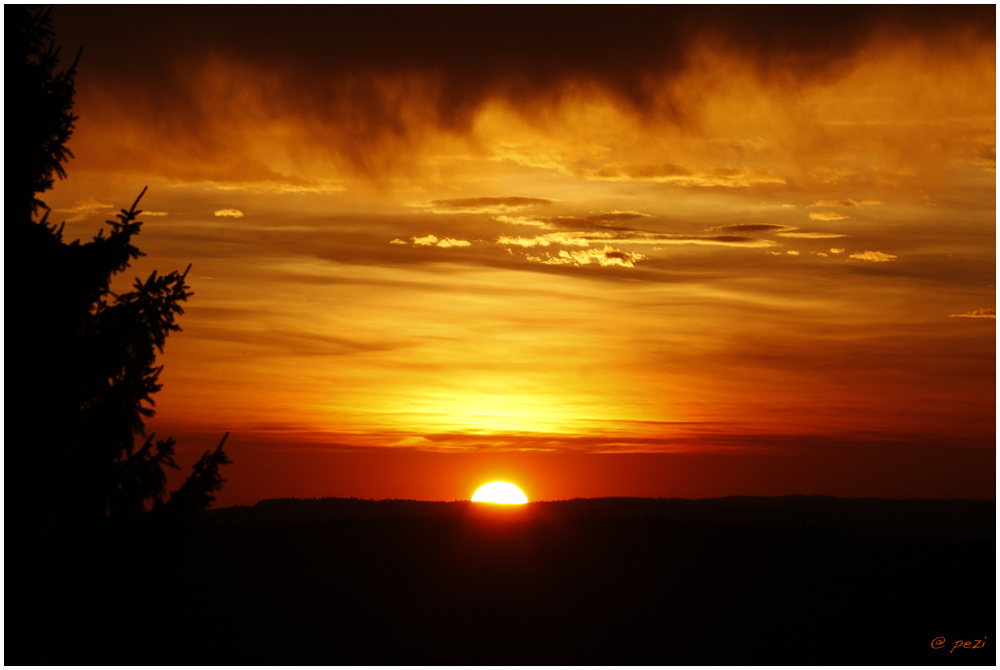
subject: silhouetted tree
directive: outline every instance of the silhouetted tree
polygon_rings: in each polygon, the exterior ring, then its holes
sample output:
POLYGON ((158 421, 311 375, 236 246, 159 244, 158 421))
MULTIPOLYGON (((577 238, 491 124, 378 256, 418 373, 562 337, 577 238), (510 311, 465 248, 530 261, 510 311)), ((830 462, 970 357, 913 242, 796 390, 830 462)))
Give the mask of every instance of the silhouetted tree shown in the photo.
POLYGON ((72 155, 66 145, 74 129, 74 80, 79 53, 68 69, 58 72, 59 49, 54 46, 49 9, 6 6, 7 177, 6 198, 8 256, 20 269, 13 308, 5 312, 18 336, 8 340, 7 355, 13 374, 8 374, 6 477, 8 511, 12 502, 21 510, 17 518, 35 527, 75 527, 105 519, 127 519, 153 512, 155 517, 188 517, 208 507, 223 482, 218 468, 230 462, 223 450, 225 436, 216 449, 205 453, 178 492, 166 496, 166 468, 175 468, 173 438, 159 439, 146 434, 144 420, 154 415, 152 395, 161 389, 156 358, 169 334, 180 329, 176 321, 190 292, 186 282, 187 270, 135 280, 131 291, 115 295, 111 281, 143 253, 133 243, 141 228, 139 198, 88 243, 63 240, 63 227, 48 223, 49 210, 38 196, 64 175, 63 163, 72 155))

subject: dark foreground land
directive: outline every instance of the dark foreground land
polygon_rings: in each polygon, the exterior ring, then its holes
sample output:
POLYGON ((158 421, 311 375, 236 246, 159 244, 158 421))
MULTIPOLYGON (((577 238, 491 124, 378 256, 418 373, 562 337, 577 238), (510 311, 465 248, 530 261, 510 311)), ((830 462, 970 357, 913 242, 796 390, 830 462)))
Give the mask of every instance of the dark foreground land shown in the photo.
POLYGON ((898 501, 797 497, 698 500, 596 499, 535 503, 515 508, 467 503, 344 500, 273 500, 210 512, 191 534, 156 534, 63 540, 59 551, 37 544, 24 578, 30 596, 21 596, 10 559, 15 549, 7 537, 6 664, 406 664, 920 664, 996 665, 995 503, 986 501, 898 501))

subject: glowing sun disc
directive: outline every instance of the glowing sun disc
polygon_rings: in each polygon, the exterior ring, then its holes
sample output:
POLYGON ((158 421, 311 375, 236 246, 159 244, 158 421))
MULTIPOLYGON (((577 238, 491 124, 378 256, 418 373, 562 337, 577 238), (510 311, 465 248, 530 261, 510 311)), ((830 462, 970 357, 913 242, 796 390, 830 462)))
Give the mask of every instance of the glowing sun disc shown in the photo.
POLYGON ((477 502, 485 502, 507 504, 524 504, 528 502, 526 495, 517 487, 512 484, 504 482, 492 482, 479 488, 472 497, 472 501, 477 502))

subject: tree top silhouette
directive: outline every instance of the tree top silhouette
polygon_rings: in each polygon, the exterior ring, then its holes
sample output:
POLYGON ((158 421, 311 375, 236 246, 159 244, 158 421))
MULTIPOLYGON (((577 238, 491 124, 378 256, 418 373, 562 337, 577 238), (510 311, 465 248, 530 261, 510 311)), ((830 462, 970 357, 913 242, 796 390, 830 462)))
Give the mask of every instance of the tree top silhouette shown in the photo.
POLYGON ((28 507, 26 522, 43 527, 75 526, 105 520, 151 515, 158 518, 189 518, 210 505, 223 482, 218 468, 230 462, 223 449, 228 432, 216 449, 204 453, 181 488, 167 497, 165 468, 174 468, 174 440, 146 433, 145 420, 154 415, 153 395, 161 388, 156 360, 170 333, 181 330, 176 319, 183 313, 182 304, 192 295, 186 281, 188 272, 152 273, 144 280, 136 278, 130 291, 114 294, 110 284, 143 254, 134 242, 142 227, 138 206, 145 188, 129 209, 123 209, 87 243, 64 241, 64 226, 48 223, 49 210, 38 196, 66 175, 63 165, 72 155, 67 146, 77 117, 72 114, 78 53, 68 70, 58 71, 60 51, 53 41, 50 9, 6 6, 8 139, 15 129, 17 138, 7 164, 9 181, 6 203, 9 240, 23 267, 30 268, 19 285, 12 316, 19 327, 15 352, 29 364, 8 378, 8 389, 17 399, 7 407, 15 410, 14 424, 27 428, 30 440, 7 451, 7 465, 20 473, 13 487, 28 507))

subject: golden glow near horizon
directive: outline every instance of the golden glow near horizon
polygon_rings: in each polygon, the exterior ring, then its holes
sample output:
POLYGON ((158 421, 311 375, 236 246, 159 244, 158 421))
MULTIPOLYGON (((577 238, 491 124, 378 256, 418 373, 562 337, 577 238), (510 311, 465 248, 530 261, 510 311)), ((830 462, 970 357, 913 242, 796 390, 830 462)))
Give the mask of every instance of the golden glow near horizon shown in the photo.
POLYGON ((505 482, 492 482, 481 487, 475 492, 471 499, 474 502, 498 503, 503 504, 526 504, 528 501, 526 495, 515 485, 505 482))
POLYGON ((435 71, 374 69, 364 77, 330 74, 328 98, 303 87, 284 61, 262 62, 218 49, 211 57, 174 59, 168 84, 180 103, 143 90, 124 106, 115 80, 81 67, 69 177, 45 198, 70 236, 90 237, 104 219, 149 184, 140 246, 147 254, 128 275, 187 267, 194 293, 166 350, 155 423, 206 432, 226 430, 339 449, 389 447, 449 453, 482 450, 607 453, 758 449, 767 437, 866 435, 881 439, 920 435, 930 440, 992 440, 995 405, 995 44, 973 38, 942 47, 876 34, 823 72, 795 77, 706 39, 688 44, 683 69, 649 72, 640 104, 600 80, 569 73, 549 89, 524 92, 498 84, 467 105, 447 106, 444 77, 435 71))

